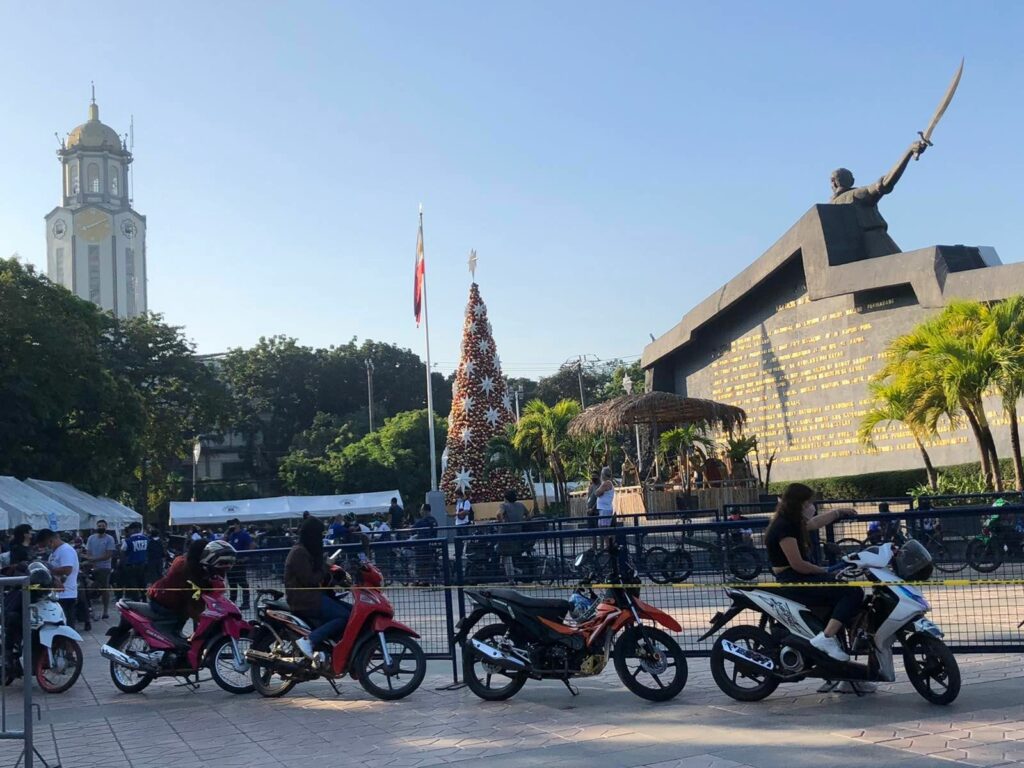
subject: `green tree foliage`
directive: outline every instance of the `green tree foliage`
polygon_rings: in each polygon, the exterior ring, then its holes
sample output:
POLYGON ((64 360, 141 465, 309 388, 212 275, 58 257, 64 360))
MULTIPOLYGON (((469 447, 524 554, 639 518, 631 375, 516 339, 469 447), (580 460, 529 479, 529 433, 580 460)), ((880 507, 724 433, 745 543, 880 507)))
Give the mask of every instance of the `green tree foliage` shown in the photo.
MULTIPOLYGON (((234 398, 231 425, 248 438, 250 445, 248 458, 256 475, 276 474, 279 462, 289 453, 297 436, 310 429, 321 429, 327 417, 337 425, 346 424, 353 438, 362 438, 368 431, 368 398, 366 360, 373 361, 374 422, 377 426, 390 416, 425 406, 425 375, 422 360, 409 350, 369 340, 358 345, 354 339, 344 345, 321 350, 303 346, 293 339, 279 336, 261 339, 252 349, 231 349, 222 364, 222 375, 234 398), (320 427, 313 424, 319 417, 320 427)), ((434 373, 432 379, 435 412, 444 413, 451 408, 451 386, 440 373, 434 373)))
MULTIPOLYGON (((306 447, 296 448, 280 461, 279 477, 289 493, 306 494, 357 493, 398 488, 408 503, 417 503, 430 488, 429 440, 427 410, 402 412, 386 420, 381 428, 355 442, 345 444, 341 441, 332 442, 319 454, 306 447)), ((438 457, 443 449, 447 435, 445 420, 435 417, 435 446, 438 457)))
POLYGON ((517 448, 534 457, 539 462, 546 461, 555 485, 556 501, 563 501, 567 500, 566 485, 567 480, 566 457, 571 448, 568 433, 568 426, 571 421, 581 410, 578 400, 567 399, 561 400, 551 407, 539 399, 528 402, 518 423, 513 443, 517 448))

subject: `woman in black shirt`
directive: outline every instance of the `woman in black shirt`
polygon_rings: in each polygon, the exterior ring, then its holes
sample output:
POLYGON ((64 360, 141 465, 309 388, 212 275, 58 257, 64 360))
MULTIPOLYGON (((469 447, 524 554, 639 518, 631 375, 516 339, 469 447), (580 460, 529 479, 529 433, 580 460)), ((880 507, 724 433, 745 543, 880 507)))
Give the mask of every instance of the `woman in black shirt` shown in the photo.
POLYGON ((828 570, 807 560, 809 533, 846 517, 856 516, 854 509, 833 509, 818 515, 813 501, 814 491, 806 485, 792 484, 786 488, 779 502, 773 518, 765 533, 765 543, 774 575, 782 583, 822 583, 822 586, 810 586, 795 588, 786 596, 805 604, 831 607, 831 617, 824 630, 810 640, 812 645, 838 661, 848 661, 849 657, 836 638, 839 631, 855 617, 864 600, 863 589, 852 587, 825 586, 833 581, 828 570))
POLYGON ((14 527, 12 539, 10 565, 13 566, 23 562, 27 562, 31 560, 31 525, 24 523, 14 527))

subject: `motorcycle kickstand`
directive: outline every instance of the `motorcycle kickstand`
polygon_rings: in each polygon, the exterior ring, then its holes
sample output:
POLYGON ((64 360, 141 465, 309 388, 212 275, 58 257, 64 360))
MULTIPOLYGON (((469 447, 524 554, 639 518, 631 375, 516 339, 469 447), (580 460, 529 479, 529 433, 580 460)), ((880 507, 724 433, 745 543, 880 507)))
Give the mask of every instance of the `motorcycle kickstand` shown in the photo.
POLYGON ((572 696, 574 697, 579 695, 579 689, 575 687, 570 683, 568 678, 562 678, 563 683, 569 691, 572 696))
POLYGON ((200 683, 197 672, 195 681, 191 680, 189 676, 185 676, 180 683, 178 683, 176 687, 185 687, 194 693, 198 691, 200 687, 200 683))
POLYGON ((329 677, 324 678, 328 681, 337 696, 341 696, 342 693, 333 679, 329 677))

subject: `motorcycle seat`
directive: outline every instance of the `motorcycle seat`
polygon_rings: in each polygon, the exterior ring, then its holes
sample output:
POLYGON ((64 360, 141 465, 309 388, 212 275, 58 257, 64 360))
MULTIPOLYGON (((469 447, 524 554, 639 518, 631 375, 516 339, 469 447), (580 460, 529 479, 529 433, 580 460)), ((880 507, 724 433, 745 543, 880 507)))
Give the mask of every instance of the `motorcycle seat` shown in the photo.
POLYGON ((531 598, 510 589, 494 589, 489 591, 490 596, 515 604, 524 608, 542 610, 550 610, 562 613, 567 612, 571 607, 569 601, 563 599, 531 598))
POLYGON ((282 599, 273 600, 265 602, 264 605, 269 609, 285 611, 290 611, 288 604, 286 599, 282 598, 282 599))
POLYGON ((167 619, 163 616, 159 616, 152 611, 148 603, 123 600, 119 602, 127 609, 155 622, 167 619))

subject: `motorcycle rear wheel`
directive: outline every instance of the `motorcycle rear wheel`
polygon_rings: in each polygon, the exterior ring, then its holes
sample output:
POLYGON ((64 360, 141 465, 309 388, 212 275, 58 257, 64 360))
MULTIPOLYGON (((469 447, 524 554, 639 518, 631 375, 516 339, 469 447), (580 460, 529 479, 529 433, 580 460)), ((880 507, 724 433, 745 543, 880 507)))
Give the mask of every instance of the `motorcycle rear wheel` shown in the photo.
POLYGON ((664 631, 651 627, 644 627, 642 634, 639 626, 632 626, 618 638, 613 649, 615 669, 621 681, 632 693, 646 700, 660 702, 671 700, 683 690, 687 681, 688 673, 687 661, 678 643, 664 631), (649 675, 658 687, 649 687, 640 681, 641 674, 649 675), (670 675, 672 679, 666 683, 664 679, 670 675), (635 669, 631 669, 631 662, 635 663, 635 669))
POLYGON ((955 656, 941 640, 922 633, 915 633, 908 638, 903 651, 904 664, 908 677, 916 691, 924 698, 934 704, 946 705, 955 700, 960 692, 961 676, 955 656))
MULTIPOLYGON (((283 696, 292 690, 298 681, 282 677, 266 667, 250 664, 250 675, 253 687, 262 697, 275 698, 283 696)), ((255 634, 252 638, 251 650, 269 653, 274 644, 274 637, 269 632, 263 631, 255 634)), ((291 656, 301 656, 301 652, 291 643, 291 656)))
POLYGON ((732 627, 724 632, 714 644, 710 658, 710 666, 713 678, 720 689, 729 696, 738 701, 748 702, 759 701, 770 695, 779 686, 779 681, 767 671, 761 674, 743 670, 726 654, 722 646, 722 641, 726 640, 756 652, 768 654, 775 644, 769 634, 755 626, 743 625, 732 627), (732 663, 732 671, 726 668, 727 661, 732 663), (753 685, 740 684, 741 679, 753 685))
MULTIPOLYGON (((474 649, 470 643, 466 642, 463 647, 463 675, 465 683, 476 696, 487 701, 501 701, 512 697, 521 689, 527 680, 526 672, 518 673, 506 672, 489 665, 479 652, 474 649), (500 687, 494 687, 490 684, 495 677, 509 681, 500 687)), ((487 643, 505 637, 509 628, 501 622, 485 626, 473 634, 472 639, 487 643)))
POLYGON ((375 637, 369 640, 360 651, 353 672, 357 672, 360 685, 370 694, 382 700, 396 700, 404 698, 418 689, 424 679, 426 668, 426 658, 421 646, 414 638, 399 632, 386 632, 384 638, 391 661, 391 668, 386 665, 379 638, 375 637), (377 683, 374 676, 382 672, 387 688, 377 683), (395 686, 394 680, 400 681, 401 685, 395 686))
MULTIPOLYGON (((145 673, 129 669, 111 661, 110 666, 110 674, 112 682, 122 692, 131 694, 142 692, 156 677, 150 673, 145 673)), ((149 648, 145 641, 132 631, 113 644, 116 649, 131 656, 130 651, 147 652, 149 648)))
POLYGON ((58 673, 49 665, 49 655, 45 647, 40 647, 35 665, 35 674, 37 682, 44 692, 52 694, 58 694, 68 690, 73 686, 81 674, 83 665, 83 656, 81 648, 75 640, 62 636, 58 636, 53 639, 51 651, 57 665, 63 668, 66 678, 57 679, 49 676, 58 673))
POLYGON ((754 547, 747 544, 740 544, 727 547, 725 553, 729 571, 738 578, 745 581, 752 581, 758 577, 762 569, 761 559, 754 547))
MULTIPOLYGON (((255 690, 251 677, 250 670, 251 666, 247 662, 245 671, 240 672, 234 668, 234 654, 230 637, 226 635, 215 642, 208 652, 207 661, 214 682, 222 689, 230 693, 238 695, 251 693, 255 690)), ((244 635, 236 641, 243 658, 247 648, 251 647, 250 639, 244 635)))

